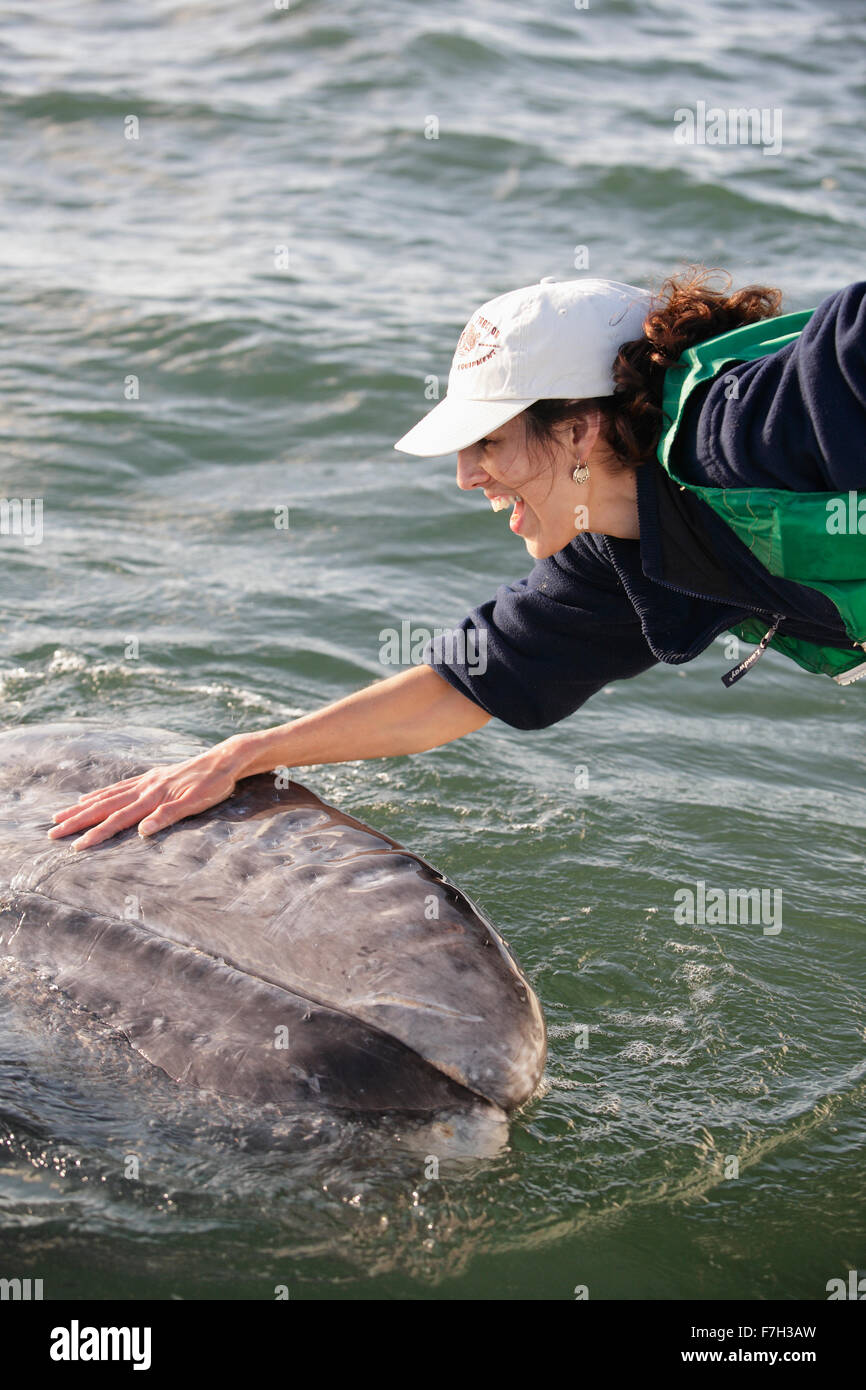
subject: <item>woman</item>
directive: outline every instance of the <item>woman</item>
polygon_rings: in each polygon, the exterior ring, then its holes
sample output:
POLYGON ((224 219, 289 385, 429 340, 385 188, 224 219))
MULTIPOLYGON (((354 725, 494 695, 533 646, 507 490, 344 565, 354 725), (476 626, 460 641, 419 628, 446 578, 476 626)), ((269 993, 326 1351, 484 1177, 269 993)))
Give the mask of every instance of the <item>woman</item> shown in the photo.
POLYGON ((457 486, 482 491, 495 510, 512 505, 510 525, 537 563, 528 577, 499 591, 461 623, 464 640, 429 643, 424 662, 283 726, 234 736, 184 763, 160 767, 90 794, 55 815, 54 838, 82 831, 72 846, 85 849, 132 825, 148 836, 229 796, 239 778, 274 769, 406 754, 430 749, 481 728, 493 715, 522 730, 544 727, 566 717, 611 681, 637 675, 655 664, 689 662, 727 629, 763 637, 758 651, 725 679, 737 679, 770 641, 805 666, 848 680, 864 674, 866 540, 857 536, 858 489, 866 485, 866 281, 827 297, 815 312, 777 320, 791 331, 773 338, 782 295, 775 288, 749 287, 730 294, 710 288, 710 271, 695 267, 666 281, 656 298, 638 287, 589 278, 560 282, 549 278, 486 303, 473 315, 458 341, 445 398, 395 446, 423 457, 458 453, 457 486), (800 500, 812 493, 801 580, 768 559, 762 502, 800 500), (834 549, 813 523, 828 492, 853 497, 854 532, 834 549), (833 583, 807 578, 813 545, 827 557, 833 583), (707 345, 706 363, 695 359, 687 378, 677 363, 684 352, 700 354, 707 345))

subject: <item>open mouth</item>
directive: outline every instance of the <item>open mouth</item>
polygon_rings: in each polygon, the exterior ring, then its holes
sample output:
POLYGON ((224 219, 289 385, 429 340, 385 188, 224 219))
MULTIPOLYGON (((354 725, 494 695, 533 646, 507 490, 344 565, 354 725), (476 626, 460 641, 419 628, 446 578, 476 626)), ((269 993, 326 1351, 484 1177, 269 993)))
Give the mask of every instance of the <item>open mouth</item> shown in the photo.
POLYGON ((502 494, 488 499, 493 510, 497 512, 506 508, 519 500, 519 495, 515 494, 502 494))
POLYGON ((519 533, 524 514, 525 505, 522 496, 518 494, 501 494, 488 498, 492 509, 497 512, 505 509, 511 505, 514 509, 509 521, 510 529, 514 532, 519 533))

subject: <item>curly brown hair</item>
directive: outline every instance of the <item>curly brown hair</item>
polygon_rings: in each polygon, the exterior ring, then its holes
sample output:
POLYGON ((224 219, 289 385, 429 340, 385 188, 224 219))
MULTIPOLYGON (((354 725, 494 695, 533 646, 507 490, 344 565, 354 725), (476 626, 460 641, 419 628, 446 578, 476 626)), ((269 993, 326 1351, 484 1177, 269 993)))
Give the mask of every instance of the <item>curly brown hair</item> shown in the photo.
POLYGON ((751 284, 728 295, 732 276, 719 268, 692 263, 683 271, 667 277, 654 297, 653 305, 643 325, 643 337, 622 344, 613 365, 614 395, 570 400, 556 399, 538 400, 525 410, 528 443, 550 451, 556 426, 583 418, 593 407, 601 412, 601 434, 614 456, 627 466, 636 467, 654 457, 666 423, 662 407, 665 371, 675 364, 688 347, 748 323, 779 315, 783 293, 776 288, 751 284), (716 275, 724 275, 728 283, 724 290, 713 289, 708 282, 716 275))

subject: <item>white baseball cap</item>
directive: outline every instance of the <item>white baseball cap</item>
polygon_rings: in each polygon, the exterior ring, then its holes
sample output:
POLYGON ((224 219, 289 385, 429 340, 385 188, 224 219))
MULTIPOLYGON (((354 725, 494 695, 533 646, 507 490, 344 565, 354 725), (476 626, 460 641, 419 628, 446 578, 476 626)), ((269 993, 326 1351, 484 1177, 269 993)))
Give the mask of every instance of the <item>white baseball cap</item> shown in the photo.
POLYGON ((421 457, 435 457, 465 449, 540 399, 578 399, 614 394, 612 368, 621 344, 639 338, 653 299, 651 292, 626 283, 587 277, 563 281, 545 276, 539 283, 504 294, 485 303, 473 314, 460 336, 451 366, 446 396, 393 446, 398 450, 421 457))

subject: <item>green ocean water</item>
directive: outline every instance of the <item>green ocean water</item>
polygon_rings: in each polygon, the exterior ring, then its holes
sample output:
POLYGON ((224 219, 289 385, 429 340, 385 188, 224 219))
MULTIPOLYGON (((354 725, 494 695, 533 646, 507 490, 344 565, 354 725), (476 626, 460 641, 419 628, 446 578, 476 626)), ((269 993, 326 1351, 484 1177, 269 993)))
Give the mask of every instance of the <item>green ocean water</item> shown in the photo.
MULTIPOLYGON (((0 16, 1 495, 44 499, 42 544, 2 535, 1 724, 79 717, 176 729, 210 741, 282 721, 381 677, 381 630, 447 626, 532 566, 505 518, 454 486, 454 460, 407 461, 391 445, 429 406, 466 317, 485 298, 546 275, 590 273, 652 286, 683 261, 701 260, 785 290, 785 309, 805 308, 864 273, 864 14, 859 0, 730 7, 719 3, 437 4, 154 2, 133 7, 59 0, 49 11, 10 2, 0 16), (674 111, 697 104, 781 110, 782 150, 675 143, 674 111)), ((46 1297, 270 1298, 279 1283, 295 1298, 569 1298, 584 1284, 593 1298, 824 1299, 827 1280, 866 1266, 865 689, 808 676, 773 653, 729 692, 718 678, 730 664, 720 639, 698 661, 611 687, 554 729, 524 734, 499 724, 424 756, 305 770, 308 786, 429 858, 486 910, 529 975, 548 1017, 550 1054, 543 1088, 493 1152, 442 1158, 437 1179, 398 1127, 255 1115, 247 1107, 181 1091, 45 985, 0 964, 0 1273, 44 1278, 46 1297), (781 893, 782 925, 677 922, 675 892, 698 883, 781 893), (138 1182, 123 1178, 130 1152, 141 1161, 138 1182)))

